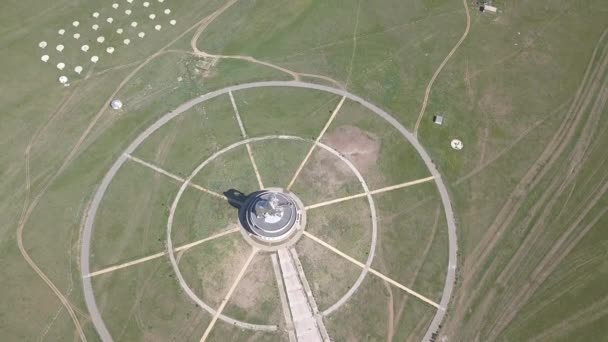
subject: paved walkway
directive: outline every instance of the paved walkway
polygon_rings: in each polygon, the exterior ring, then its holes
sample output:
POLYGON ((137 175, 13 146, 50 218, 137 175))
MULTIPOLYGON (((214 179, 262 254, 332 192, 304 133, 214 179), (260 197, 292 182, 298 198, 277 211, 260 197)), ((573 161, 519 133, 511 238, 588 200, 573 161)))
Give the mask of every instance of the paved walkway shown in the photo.
POLYGON ((288 301, 295 330, 298 342, 322 342, 321 333, 306 294, 297 270, 296 265, 291 255, 287 249, 281 249, 277 251, 283 280, 287 294, 288 301))
POLYGON ((302 265, 295 247, 293 247, 288 249, 292 257, 308 299, 311 308, 316 321, 320 332, 324 341, 331 341, 326 328, 323 321, 323 315, 319 310, 311 288, 308 282, 302 265))
POLYGON ((297 342, 292 319, 290 311, 284 284, 278 260, 278 257, 276 253, 271 253, 271 259, 276 279, 282 307, 282 311, 284 316, 285 324, 285 328, 287 331, 290 342, 297 342))

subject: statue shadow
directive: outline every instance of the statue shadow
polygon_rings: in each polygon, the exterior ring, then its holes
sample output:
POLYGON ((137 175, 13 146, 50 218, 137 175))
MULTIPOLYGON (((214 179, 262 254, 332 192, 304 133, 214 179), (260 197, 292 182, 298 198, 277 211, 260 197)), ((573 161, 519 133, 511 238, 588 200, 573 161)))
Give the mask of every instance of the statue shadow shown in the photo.
POLYGON ((234 189, 231 189, 224 191, 223 194, 228 200, 229 204, 233 207, 237 209, 240 209, 245 202, 249 196, 238 190, 234 189))
MULTIPOLYGON (((241 210, 250 198, 254 197, 262 191, 255 191, 249 194, 246 194, 238 190, 231 188, 231 189, 224 191, 223 194, 228 199, 228 203, 234 208, 238 210, 238 218, 240 223, 242 227, 248 227, 249 225, 247 222, 247 214, 245 210, 241 210)), ((244 228, 250 232, 251 232, 249 228, 244 228)))
POLYGON ((233 207, 237 209, 241 209, 241 208, 247 201, 251 197, 258 195, 262 191, 255 191, 249 194, 246 194, 236 189, 232 188, 231 189, 224 191, 223 194, 228 200, 229 204, 233 207))

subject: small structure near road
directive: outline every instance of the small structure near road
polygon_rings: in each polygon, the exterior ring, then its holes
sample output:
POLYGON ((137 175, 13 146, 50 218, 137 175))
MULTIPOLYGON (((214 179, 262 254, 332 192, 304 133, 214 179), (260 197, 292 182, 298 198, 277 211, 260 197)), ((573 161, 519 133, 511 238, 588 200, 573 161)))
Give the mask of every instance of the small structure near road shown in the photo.
POLYGON ((477 1, 477 3, 479 6, 479 11, 483 13, 483 12, 487 11, 493 13, 497 13, 498 9, 490 4, 492 2, 488 1, 477 1))
POLYGON ((195 71, 202 74, 203 77, 208 77, 210 74, 212 69, 217 63, 219 59, 218 58, 210 57, 203 57, 203 58, 197 61, 195 65, 196 70, 195 71))
POLYGON ((119 99, 113 99, 110 105, 115 110, 119 110, 121 109, 123 105, 121 101, 119 99))
POLYGON ((463 148, 463 144, 461 140, 457 139, 453 139, 451 142, 451 147, 455 150, 461 150, 463 148))
POLYGON ((494 13, 497 13, 497 8, 493 6, 489 5, 485 5, 481 7, 483 8, 482 12, 486 11, 494 13))
POLYGON ((442 115, 437 115, 433 116, 433 123, 437 124, 438 125, 442 125, 444 119, 442 115))
POLYGON ((497 7, 490 5, 492 4, 492 0, 477 0, 477 4, 479 7, 479 11, 483 13, 485 11, 493 13, 497 13, 498 11, 497 7))

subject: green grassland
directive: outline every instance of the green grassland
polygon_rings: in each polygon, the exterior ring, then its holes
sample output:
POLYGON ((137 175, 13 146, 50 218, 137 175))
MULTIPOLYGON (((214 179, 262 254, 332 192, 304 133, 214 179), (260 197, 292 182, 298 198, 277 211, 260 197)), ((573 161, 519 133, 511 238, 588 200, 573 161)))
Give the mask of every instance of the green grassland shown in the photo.
POLYGON ((315 90, 306 90, 294 88, 276 88, 272 87, 233 93, 236 103, 248 136, 259 136, 275 134, 292 135, 304 138, 315 139, 329 118, 331 112, 336 106, 339 100, 335 95, 315 90))
MULTIPOLYGON (((188 187, 184 192, 176 209, 172 227, 172 239, 174 247, 207 238, 230 229, 237 227, 238 223, 235 214, 236 209, 227 204, 226 200, 212 196, 192 187, 188 187)), ((166 227, 166 220, 163 225, 166 227)), ((173 197, 169 204, 173 202, 173 197)))
POLYGON ((400 341, 420 341, 424 335, 434 313, 434 308, 409 296, 399 289, 382 281, 376 277, 369 275, 362 283, 361 287, 355 294, 351 300, 338 310, 324 319, 329 334, 337 340, 345 341, 354 340, 377 341, 386 340, 387 336, 392 336, 392 339, 400 341))
POLYGON ((265 187, 280 187, 284 188, 288 185, 300 164, 303 160, 311 147, 312 143, 307 141, 293 140, 282 140, 275 139, 257 142, 250 145, 263 183, 265 187))
POLYGON ((394 312, 394 327, 393 340, 413 342, 422 340, 430 322, 435 313, 435 309, 427 304, 422 302, 394 287, 390 287, 394 297, 392 304, 394 312))
POLYGON ((348 2, 344 1, 318 2, 308 0, 292 2, 286 5, 268 1, 242 2, 226 11, 226 20, 212 26, 198 44, 213 53, 249 55, 301 72, 325 75, 344 83, 349 79, 355 93, 363 94, 374 103, 385 106, 392 112, 414 119, 425 85, 437 66, 451 48, 464 26, 462 3, 455 1, 440 0, 403 2, 396 0, 378 2, 348 2), (223 32, 235 32, 234 37, 227 38, 223 32), (353 43, 353 33, 357 35, 357 42, 353 43), (273 17, 265 14, 274 13, 273 17))
POLYGON ((320 312, 326 310, 344 296, 359 276, 362 270, 357 266, 351 263, 308 238, 304 238, 296 243, 296 249, 308 282, 320 312))
MULTIPOLYGON (((435 80, 418 136, 437 166, 450 193, 458 225, 459 263, 456 289, 440 334, 454 341, 601 340, 607 335, 607 184, 606 171, 608 64, 608 4, 602 0, 493 1, 500 13, 482 15, 469 1, 470 33, 435 80), (465 148, 457 153, 448 146, 453 137, 463 140, 465 148), (429 119, 439 112, 445 116, 444 126, 436 126, 429 119)), ((150 10, 137 9, 130 19, 124 15, 125 1, 115 13, 108 2, 63 0, 43 4, 30 0, 7 2, 0 13, 0 79, 3 85, 0 145, 0 264, 6 276, 0 277, 0 329, 4 341, 79 340, 75 325, 56 295, 26 261, 25 252, 71 304, 88 341, 98 340, 83 299, 79 261, 81 224, 94 191, 111 164, 144 128, 188 99, 225 86, 261 80, 287 80, 291 77, 278 69, 240 59, 220 59, 209 75, 202 75, 189 45, 199 22, 226 2, 220 1, 151 2, 150 10), (126 104, 119 113, 108 108, 107 102, 116 96, 126 104), (171 27, 161 9, 170 7, 178 25, 171 27), (92 32, 93 11, 100 12, 100 31, 92 32), (70 87, 62 87, 56 79, 63 73, 70 78, 70 87), (54 67, 60 59, 69 66, 62 73, 54 67), (78 50, 85 42, 92 47, 87 55, 78 50), (94 53, 102 58, 96 65, 87 60, 94 53), (76 64, 86 68, 81 76, 72 71, 76 64), (104 45, 94 42, 99 34, 107 38, 104 45), (37 45, 43 40, 50 44, 43 52, 37 45), (106 46, 117 47, 111 56, 104 52, 106 46), (107 16, 114 16, 115 25, 104 24, 107 16), (49 64, 39 61, 42 54, 50 55, 49 64), (73 19, 81 21, 78 31, 71 26, 73 19), (156 21, 164 26, 160 32, 152 29, 156 21), (66 47, 60 55, 54 48, 60 43, 66 47), (76 30, 83 34, 78 41, 71 37, 76 30), (121 43, 126 36, 132 40, 128 48, 121 43), (126 29, 122 36, 114 32, 119 26, 126 29), (153 11, 157 21, 145 19, 153 11), (138 20, 137 30, 127 24, 138 20)), ((312 1, 240 0, 216 18, 194 43, 201 51, 248 56, 295 71, 326 76, 394 115, 405 127, 414 128, 429 80, 465 30, 464 3, 450 0, 312 1)), ((96 298, 110 332, 117 341, 198 340, 212 317, 184 296, 165 257, 92 278, 96 298)), ((373 267, 432 298, 439 299, 446 263, 447 232, 434 186, 430 183, 374 196, 380 217, 378 255, 373 267)), ((92 242, 92 269, 163 251, 168 206, 179 184, 129 160, 113 181, 99 210, 92 242)), ((394 341, 420 340, 433 314, 427 305, 369 275, 352 300, 325 321, 331 336, 338 340, 384 340, 392 333, 394 341), (393 333, 386 320, 368 317, 388 317, 388 304, 394 308, 393 333)), ((134 154, 182 177, 218 149, 241 138, 228 96, 221 96, 189 110, 151 136, 134 154)), ((316 91, 277 88, 234 92, 248 135, 289 134, 315 139, 340 98, 316 91)), ((382 122, 356 104, 347 101, 328 132, 349 124, 381 138, 377 164, 364 171, 372 189, 427 176, 414 153, 382 122)), ((250 250, 237 232, 184 252, 179 263, 194 289, 216 306, 250 250)), ((320 309, 325 309, 346 292, 361 270, 305 237, 296 246, 320 309)), ((174 237, 180 244, 203 238, 228 227, 234 209, 197 190, 187 189, 176 217, 174 237)), ((318 161, 328 152, 316 150, 292 189, 308 204, 361 192, 358 181, 348 174, 329 184, 318 161)), ((305 143, 264 142, 251 144, 263 177, 272 186, 284 186, 310 146, 305 143), (270 151, 286 145, 283 157, 270 151), (274 164, 291 171, 277 175, 274 164)), ((258 188, 244 148, 217 160, 201 172, 199 181, 220 191, 238 181, 242 190, 258 188)), ((285 334, 251 333, 218 321, 210 340, 285 341, 285 334)), ((227 310, 235 316, 256 320, 269 316, 281 320, 271 288, 252 311, 229 305, 227 310)), ((301 75, 301 80, 329 84, 327 80, 301 75)), ((260 282, 277 286, 267 277, 260 282)))
POLYGON ((375 277, 368 275, 362 283, 360 288, 348 302, 336 312, 324 319, 329 335, 338 340, 348 340, 359 339, 369 341, 379 341, 385 339, 387 332, 388 313, 387 300, 388 295, 382 281, 375 277))
POLYGON ((441 299, 448 259, 447 252, 447 229, 441 204, 437 195, 433 191, 435 185, 431 183, 426 183, 407 188, 379 194, 374 197, 378 213, 378 237, 377 256, 371 266, 380 271, 391 278, 407 286, 437 302, 441 299))
POLYGON ((187 298, 175 280, 174 272, 166 258, 162 258, 138 266, 99 276, 93 279, 94 290, 99 293, 98 302, 102 315, 115 339, 120 340, 168 340, 172 339, 184 341, 200 340, 200 331, 204 329, 211 319, 211 315, 202 311, 187 298))
POLYGON ((182 274, 187 283, 196 295, 207 304, 213 308, 217 308, 236 278, 245 263, 251 249, 237 232, 213 240, 185 251, 182 256, 178 264, 182 274))
POLYGON ((240 136, 238 129, 228 97, 222 96, 208 101, 201 105, 196 106, 185 112, 161 128, 142 143, 135 152, 134 155, 144 160, 159 166, 168 171, 186 179, 199 164, 216 151, 239 140, 240 136), (172 138, 169 143, 165 143, 166 155, 165 160, 158 160, 154 154, 163 145, 163 141, 168 137, 172 138))
POLYGON ((235 189, 245 194, 249 194, 259 189, 254 170, 252 165, 245 145, 241 145, 219 156, 201 170, 191 181, 215 192, 222 193, 231 189, 235 189))
POLYGON ((92 256, 91 261, 93 270, 160 252, 164 249, 168 214, 168 209, 178 189, 179 184, 171 179, 133 162, 127 162, 107 192, 107 199, 99 209, 99 214, 96 221, 96 233, 92 245, 92 256))
POLYGON ((365 263, 370 250, 372 231, 371 215, 367 198, 358 198, 331 205, 317 208, 307 211, 307 221, 306 230, 312 234, 359 261, 365 263))
MULTIPOLYGON (((86 81, 74 80, 68 88, 58 86, 58 72, 53 66, 40 62, 38 43, 42 38, 50 42, 59 27, 58 23, 69 24, 73 18, 86 17, 96 9, 110 4, 90 1, 87 6, 71 1, 60 1, 31 17, 30 10, 39 5, 32 2, 20 2, 2 12, 2 46, 13 51, 2 56, 3 84, 15 84, 0 95, 3 107, 12 109, 2 116, 0 169, 4 179, 0 186, 4 192, 13 194, 8 201, 2 200, 0 261, 13 276, 2 279, 4 313, 10 307, 14 314, 1 315, 2 336, 10 340, 27 340, 45 336, 55 341, 74 336, 74 325, 56 297, 27 264, 17 248, 15 234, 23 204, 28 204, 45 188, 23 230, 23 238, 28 252, 41 269, 66 296, 75 308, 89 340, 96 340, 97 336, 90 323, 86 323, 87 315, 82 298, 77 258, 80 226, 84 209, 99 180, 112 161, 141 130, 160 116, 194 95, 237 82, 283 77, 272 70, 240 61, 223 61, 216 66, 224 71, 201 82, 194 69, 195 59, 179 53, 165 53, 154 59, 134 74, 117 95, 126 105, 122 115, 107 110, 104 104, 113 91, 136 67, 128 64, 141 60, 140 52, 146 56, 170 42, 166 39, 146 39, 144 44, 119 60, 121 68, 112 69, 111 59, 101 60, 86 81), (123 97, 122 92, 131 89, 131 94, 141 100, 143 87, 158 96, 148 96, 142 105, 128 110, 131 96, 123 97), (99 118, 65 166, 57 173, 75 144, 99 112, 99 118), (25 181, 25 151, 31 141, 28 158, 31 197, 27 197, 25 181), (169 90, 177 86, 178 76, 184 77, 179 89, 169 90)), ((179 20, 176 29, 182 31, 215 9, 214 3, 182 2, 179 20)))
POLYGON ((287 341, 288 337, 284 331, 268 332, 253 332, 249 330, 240 329, 224 322, 218 322, 216 327, 211 332, 209 339, 213 341, 217 341, 226 340, 240 342, 264 342, 287 341))
POLYGON ((584 9, 568 3, 556 1, 545 4, 520 2, 507 7, 503 15, 496 19, 473 15, 471 33, 460 53, 446 68, 436 85, 433 98, 427 110, 431 113, 444 112, 447 121, 440 129, 425 121, 418 135, 429 149, 449 184, 458 219, 463 272, 445 333, 458 340, 561 340, 576 341, 603 338, 607 316, 596 304, 605 301, 606 292, 599 283, 605 283, 605 263, 596 259, 605 247, 600 238, 605 216, 604 172, 598 171, 605 166, 605 153, 600 151, 606 142, 606 104, 601 98, 605 92, 605 71, 600 69, 606 50, 606 39, 599 37, 604 33, 608 7, 598 2, 589 2, 584 9), (446 142, 455 137, 463 138, 467 147, 461 155, 452 154, 446 142), (479 251, 487 247, 488 241, 496 241, 483 254, 479 251), (584 80, 587 66, 591 76, 584 80), (596 46, 598 51, 594 59, 592 54, 596 46))
POLYGON ((260 253, 255 256, 249 268, 235 290, 233 295, 227 305, 224 312, 227 315, 236 319, 255 324, 277 325, 281 328, 285 326, 278 289, 277 283, 269 254, 265 253, 260 253))

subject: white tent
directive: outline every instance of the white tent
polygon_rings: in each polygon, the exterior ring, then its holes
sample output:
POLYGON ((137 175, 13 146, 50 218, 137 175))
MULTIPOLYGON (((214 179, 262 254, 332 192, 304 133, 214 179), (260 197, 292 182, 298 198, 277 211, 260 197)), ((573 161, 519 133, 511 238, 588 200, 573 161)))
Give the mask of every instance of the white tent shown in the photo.
POLYGON ((116 99, 111 102, 111 107, 116 110, 117 110, 121 109, 123 105, 121 101, 117 99, 116 99))
POLYGON ((451 142, 451 147, 456 150, 461 150, 463 148, 463 144, 461 140, 457 139, 453 139, 451 142))

